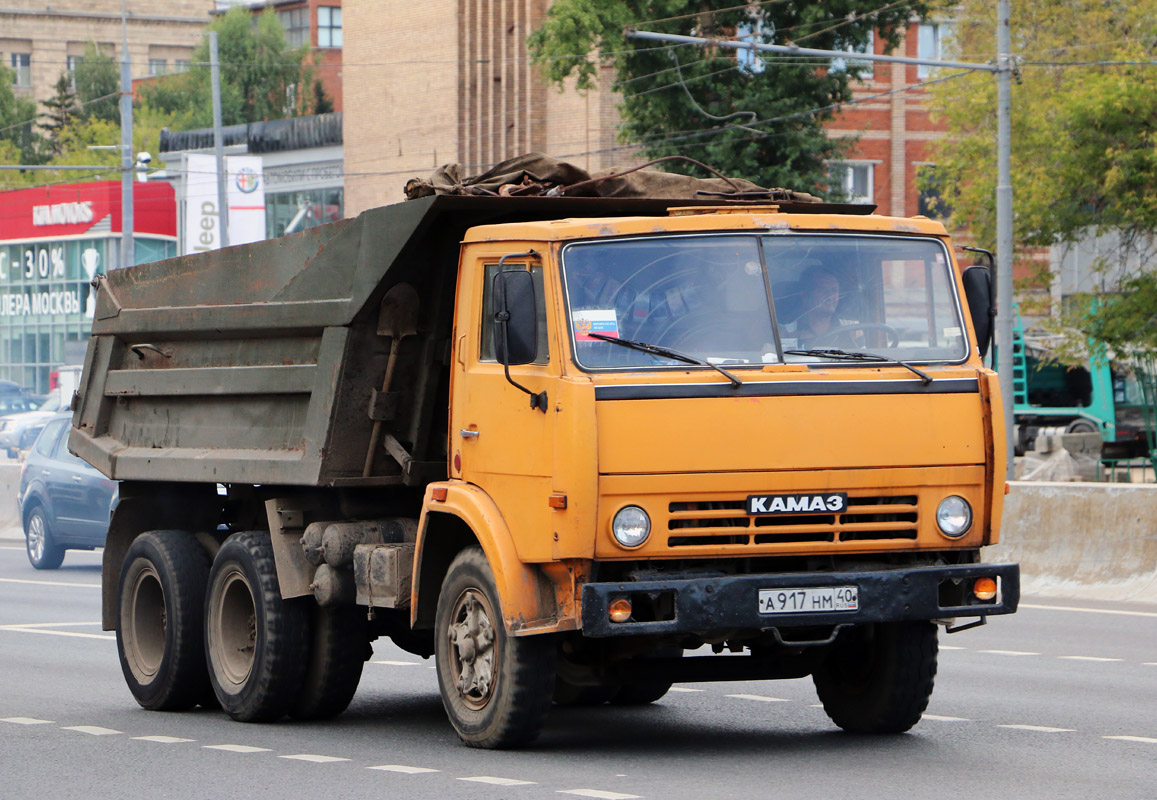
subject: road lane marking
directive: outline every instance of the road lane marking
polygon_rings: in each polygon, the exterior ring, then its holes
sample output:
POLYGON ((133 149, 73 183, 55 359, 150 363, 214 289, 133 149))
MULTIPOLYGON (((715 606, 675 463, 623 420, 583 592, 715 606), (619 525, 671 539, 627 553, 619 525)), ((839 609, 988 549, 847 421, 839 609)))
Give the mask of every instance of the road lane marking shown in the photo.
POLYGON ((115 634, 94 634, 70 631, 52 630, 48 630, 38 627, 34 627, 30 625, 4 625, 0 627, 0 631, 18 632, 69 637, 108 640, 115 640, 115 634))
POLYGON ((1067 656, 1059 656, 1058 658, 1062 659, 1095 662, 1119 662, 1123 660, 1119 658, 1113 658, 1086 656, 1071 655, 1067 656))
POLYGON ((487 776, 477 776, 471 777, 457 778, 461 781, 476 782, 494 785, 507 786, 533 785, 535 782, 506 778, 487 776))
POLYGON ((279 756, 279 758, 304 761, 316 763, 326 763, 350 761, 349 758, 327 756, 323 755, 307 754, 297 754, 293 755, 287 755, 279 756))
POLYGON ((191 739, 167 736, 159 735, 154 735, 148 736, 133 737, 134 740, 148 741, 153 742, 170 744, 177 743, 183 743, 194 742, 195 740, 191 739))
POLYGON ((1078 607, 1043 605, 1039 605, 1020 603, 1018 608, 1024 609, 1050 610, 1119 615, 1134 616, 1157 618, 1157 612, 1151 612, 1124 610, 1108 609, 1101 609, 1078 607))
POLYGON ((939 650, 966 650, 967 648, 961 646, 939 645, 939 650))
POLYGON ((6 627, 35 627, 39 628, 60 627, 90 626, 95 625, 101 625, 100 621, 85 621, 81 622, 48 622, 26 623, 14 623, 6 627))
POLYGON ((230 752, 243 753, 270 752, 270 748, 255 747, 251 746, 230 744, 223 744, 219 745, 205 745, 203 749, 210 749, 221 750, 230 752))
POLYGON ((704 689, 673 686, 668 691, 674 692, 693 693, 704 692, 704 689))
POLYGON ((78 583, 58 581, 52 581, 6 578, 0 578, 0 583, 11 583, 27 585, 38 585, 58 587, 89 588, 101 589, 101 584, 97 583, 78 583))
POLYGON ((13 717, 0 719, 0 722, 6 722, 15 724, 26 725, 53 724, 53 721, 26 717, 13 717))
POLYGON ((999 650, 994 649, 990 650, 980 650, 979 653, 1013 656, 1034 656, 1041 654, 1037 652, 1021 651, 1009 650, 999 650))
POLYGON ((397 660, 375 660, 370 663, 378 664, 396 666, 403 666, 420 665, 420 662, 413 662, 397 660))
POLYGON ((25 551, 27 549, 24 547, 20 547, 4 546, 0 548, 0 550, 25 551))
POLYGON ((1004 725, 997 725, 997 727, 1011 729, 1023 730, 1039 732, 1053 733, 1066 732, 1075 732, 1075 729, 1069 729, 1041 726, 1021 724, 1006 724, 1004 725))
POLYGON ((64 730, 70 730, 84 733, 96 736, 111 735, 124 733, 122 731, 96 726, 70 726, 61 728, 64 730))
POLYGON ((765 702, 790 702, 790 700, 781 698, 748 694, 729 694, 724 696, 731 698, 751 700, 765 702))
POLYGON ((1104 736, 1103 738, 1107 739, 1154 744, 1157 744, 1157 738, 1133 736, 1104 736))
POLYGON ((435 769, 403 765, 380 765, 368 767, 368 769, 395 772, 407 774, 412 774, 435 773, 440 771, 435 769))
POLYGON ((604 800, 631 800, 643 797, 638 795, 620 793, 590 789, 574 789, 570 790, 558 790, 558 793, 568 794, 586 797, 597 798, 604 800))
POLYGON ((970 721, 969 719, 956 717, 931 714, 923 714, 921 719, 939 721, 970 721))

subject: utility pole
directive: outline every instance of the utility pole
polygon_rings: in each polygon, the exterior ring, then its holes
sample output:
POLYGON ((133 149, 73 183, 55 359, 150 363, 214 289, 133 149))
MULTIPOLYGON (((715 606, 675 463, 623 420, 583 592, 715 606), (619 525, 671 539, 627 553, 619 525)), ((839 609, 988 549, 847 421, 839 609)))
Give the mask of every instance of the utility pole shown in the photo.
POLYGON ((996 196, 997 204, 997 244, 995 284, 995 295, 997 303, 996 342, 998 346, 997 367, 1006 424, 1006 463, 1008 476, 1013 475, 1013 438, 1012 334, 1013 328, 1012 259, 1012 216, 1010 115, 1011 111, 1010 88, 1014 61, 1010 53, 1009 0, 998 0, 997 62, 985 64, 805 48, 789 45, 774 45, 750 41, 731 41, 627 29, 624 33, 627 38, 777 53, 782 55, 813 56, 973 70, 995 73, 998 83, 998 129, 997 146, 998 176, 996 196))
POLYGON ((131 59, 128 51, 126 0, 122 0, 122 43, 120 108, 121 126, 121 159, 122 179, 121 183, 122 227, 121 267, 133 266, 135 262, 134 227, 133 174, 134 160, 132 150, 132 104, 131 59))
POLYGON ((214 137, 214 146, 216 162, 216 169, 220 239, 221 248, 229 246, 228 229, 227 180, 223 151, 222 115, 220 81, 220 67, 218 53, 218 40, 216 31, 209 31, 209 38, 214 137))

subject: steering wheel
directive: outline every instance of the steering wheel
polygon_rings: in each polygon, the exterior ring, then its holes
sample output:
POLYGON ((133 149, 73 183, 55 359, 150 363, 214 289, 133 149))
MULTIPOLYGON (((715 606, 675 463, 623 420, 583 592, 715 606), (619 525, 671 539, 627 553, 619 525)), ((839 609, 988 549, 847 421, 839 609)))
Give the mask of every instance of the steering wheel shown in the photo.
POLYGON ((900 339, 898 332, 895 328, 884 323, 866 322, 855 322, 839 326, 813 338, 810 342, 811 345, 832 345, 836 343, 832 340, 841 334, 857 331, 866 332, 872 330, 879 330, 884 332, 886 337, 886 348, 894 349, 898 347, 900 339))

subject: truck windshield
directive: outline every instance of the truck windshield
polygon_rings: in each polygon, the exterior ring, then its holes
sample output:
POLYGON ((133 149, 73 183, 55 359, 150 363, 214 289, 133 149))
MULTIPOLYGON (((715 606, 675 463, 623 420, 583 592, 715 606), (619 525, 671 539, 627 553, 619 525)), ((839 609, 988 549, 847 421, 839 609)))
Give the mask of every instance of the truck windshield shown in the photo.
POLYGON ((740 368, 780 362, 845 364, 869 360, 869 354, 910 362, 961 361, 967 354, 965 336, 946 249, 939 240, 861 235, 794 234, 790 235, 703 235, 576 243, 564 247, 562 264, 575 357, 580 367, 597 370, 687 366, 674 359, 617 345, 607 338, 616 337, 674 349, 717 365, 740 368), (838 360, 822 353, 826 350, 843 351, 838 360))

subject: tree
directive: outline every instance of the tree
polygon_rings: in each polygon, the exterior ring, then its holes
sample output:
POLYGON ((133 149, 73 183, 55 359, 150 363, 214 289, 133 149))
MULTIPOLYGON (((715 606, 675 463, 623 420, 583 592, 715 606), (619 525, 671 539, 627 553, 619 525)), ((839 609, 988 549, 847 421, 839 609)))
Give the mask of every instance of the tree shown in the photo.
MULTIPOLYGON (((294 116, 304 112, 308 105, 307 89, 313 80, 312 69, 305 63, 307 48, 291 49, 286 41, 284 29, 270 7, 255 17, 245 6, 233 6, 227 13, 215 19, 208 28, 218 33, 218 55, 221 66, 222 123, 228 125, 294 116)), ((193 52, 193 65, 188 72, 159 78, 140 89, 142 100, 159 111, 174 114, 178 127, 189 128, 212 126, 212 110, 208 37, 193 52)))
POLYGON ((120 116, 119 107, 120 81, 119 67, 116 61, 92 41, 86 45, 82 62, 75 67, 73 76, 75 82, 77 99, 81 105, 80 113, 86 119, 95 118, 118 124, 120 116))
POLYGON ((59 155, 61 151, 61 134, 74 120, 78 114, 76 95, 72 89, 69 74, 63 73, 54 86, 54 95, 42 103, 48 110, 40 114, 41 121, 38 126, 46 132, 46 144, 49 152, 53 155, 59 155))
MULTIPOLYGON (((1095 0, 1043 0, 1012 5, 1011 38, 1024 63, 1012 90, 1012 180, 1015 203, 1014 238, 1017 250, 1072 244, 1095 237, 1110 237, 1120 245, 1098 264, 1106 289, 1120 296, 1076 299, 1057 318, 1080 345, 1088 334, 1116 348, 1128 348, 1130 330, 1135 345, 1157 350, 1157 280, 1152 273, 1157 260, 1157 113, 1157 73, 1152 68, 1120 62, 1151 62, 1154 56, 1153 20, 1157 14, 1157 0, 1142 0, 1128 5, 1108 4, 1095 0)), ((939 84, 931 89, 933 112, 947 123, 948 135, 935 146, 935 158, 955 226, 967 226, 985 247, 995 241, 996 105, 994 80, 978 77, 939 84)), ((994 57, 995 6, 987 0, 965 0, 957 7, 956 49, 973 55, 971 61, 994 57)))
POLYGON ((313 83, 313 104, 312 113, 317 114, 330 113, 334 111, 334 104, 332 99, 326 92, 320 79, 315 79, 313 83))
POLYGON ((552 5, 543 26, 529 37, 530 50, 550 81, 560 87, 571 77, 581 92, 595 87, 599 64, 613 65, 616 76, 613 88, 621 94, 621 141, 638 145, 647 157, 681 154, 696 158, 727 174, 738 175, 761 184, 824 192, 827 182, 827 161, 842 154, 853 141, 828 138, 822 124, 835 115, 831 105, 851 99, 851 82, 863 69, 853 61, 833 70, 828 62, 726 49, 677 46, 627 39, 622 32, 627 25, 659 32, 775 43, 795 42, 810 48, 847 50, 866 47, 873 28, 888 48, 895 47, 912 16, 925 16, 929 5, 921 0, 884 5, 858 0, 835 0, 823 3, 762 2, 740 5, 731 0, 559 0, 552 5))
MULTIPOLYGON (((38 150, 40 137, 34 129, 37 116, 36 103, 29 99, 17 96, 13 90, 14 78, 12 71, 0 65, 0 145, 4 146, 0 154, 3 163, 14 164, 38 164, 40 159, 38 150)), ((12 175, 0 175, 0 180, 5 185, 22 182, 17 173, 12 175)))

